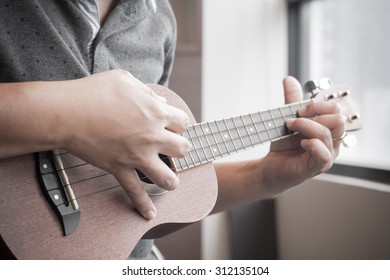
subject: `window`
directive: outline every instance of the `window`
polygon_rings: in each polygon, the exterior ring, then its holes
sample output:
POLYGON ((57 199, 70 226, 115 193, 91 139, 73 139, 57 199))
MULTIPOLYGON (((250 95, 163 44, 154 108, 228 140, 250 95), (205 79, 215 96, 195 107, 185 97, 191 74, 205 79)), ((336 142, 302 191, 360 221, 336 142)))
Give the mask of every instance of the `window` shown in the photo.
POLYGON ((313 78, 328 77, 336 84, 347 84, 353 93, 360 101, 364 126, 362 130, 353 133, 356 137, 357 141, 355 146, 351 148, 342 148, 336 163, 339 165, 380 170, 388 180, 390 168, 390 71, 390 20, 387 15, 390 10, 390 0, 318 0, 316 1, 290 1, 289 10, 289 19, 290 73, 299 77, 302 82, 313 78))

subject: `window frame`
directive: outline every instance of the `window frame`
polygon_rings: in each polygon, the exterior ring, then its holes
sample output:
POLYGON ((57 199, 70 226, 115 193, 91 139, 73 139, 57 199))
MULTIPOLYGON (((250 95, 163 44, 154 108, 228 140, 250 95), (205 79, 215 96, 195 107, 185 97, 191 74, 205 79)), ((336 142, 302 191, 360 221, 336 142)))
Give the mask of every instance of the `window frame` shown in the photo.
MULTIPOLYGON (((305 77, 309 77, 309 58, 304 54, 309 52, 309 24, 310 16, 308 3, 314 1, 320 1, 318 0, 288 0, 288 68, 289 74, 295 76, 301 83, 305 77)), ((375 168, 371 168, 363 166, 335 163, 326 173, 330 174, 356 178, 386 184, 390 184, 390 170, 375 168)))

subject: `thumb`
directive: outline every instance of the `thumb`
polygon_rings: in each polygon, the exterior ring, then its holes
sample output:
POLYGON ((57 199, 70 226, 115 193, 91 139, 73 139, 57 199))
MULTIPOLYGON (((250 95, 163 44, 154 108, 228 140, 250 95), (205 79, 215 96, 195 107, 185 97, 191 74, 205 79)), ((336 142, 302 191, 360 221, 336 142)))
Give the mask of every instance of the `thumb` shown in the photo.
POLYGON ((297 79, 291 76, 287 76, 283 81, 284 94, 285 98, 285 104, 302 101, 301 100, 303 99, 303 95, 302 88, 300 84, 297 79))

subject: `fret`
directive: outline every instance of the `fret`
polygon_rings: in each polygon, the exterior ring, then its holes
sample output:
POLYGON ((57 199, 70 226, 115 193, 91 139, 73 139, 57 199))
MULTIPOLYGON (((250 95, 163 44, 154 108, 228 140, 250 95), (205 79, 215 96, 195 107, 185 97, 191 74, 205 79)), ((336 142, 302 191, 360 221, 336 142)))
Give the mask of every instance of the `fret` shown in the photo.
POLYGON ((198 127, 201 125, 197 124, 195 125, 193 125, 194 130, 197 138, 199 142, 199 150, 201 151, 197 153, 200 155, 200 163, 207 162, 208 157, 207 156, 205 149, 205 147, 202 143, 202 135, 199 134, 197 128, 198 127), (202 158, 201 152, 205 156, 202 158))
POLYGON ((195 139, 191 136, 191 132, 190 131, 192 127, 191 125, 187 130, 188 131, 189 139, 192 143, 193 149, 190 150, 188 154, 188 155, 192 161, 192 164, 189 165, 195 166, 197 162, 200 162, 200 157, 197 151, 196 142, 195 144, 195 139), (197 155, 198 160, 195 160, 193 154, 194 150, 195 152, 196 157, 197 155))
POLYGON ((278 127, 276 123, 275 119, 272 114, 271 110, 268 110, 269 113, 272 121, 274 125, 274 127, 278 135, 279 139, 281 138, 281 134, 279 130, 278 131, 278 127))
POLYGON ((282 115, 280 110, 278 109, 274 109, 270 111, 271 116, 273 121, 275 125, 275 127, 279 128, 285 124, 285 122, 282 115))
MULTIPOLYGON (((232 143, 233 147, 233 151, 235 152, 239 152, 238 151, 237 147, 234 141, 230 130, 229 129, 225 119, 222 120, 224 125, 225 125, 227 133, 224 134, 224 137, 225 139, 229 139, 229 136, 231 140, 230 141, 232 143)), ((229 141, 227 141, 224 142, 227 144, 229 144, 229 141)), ((230 152, 230 149, 229 150, 230 152)))
POLYGON ((293 110, 291 103, 289 106, 288 104, 288 108, 291 110, 292 116, 293 114, 296 118, 297 115, 297 112, 293 110))
POLYGON ((191 156, 192 160, 196 155, 196 161, 195 159, 194 164, 201 161, 201 158, 198 151, 198 146, 200 146, 198 137, 197 139, 196 136, 197 135, 193 136, 191 134, 191 129, 194 134, 194 130, 193 126, 190 126, 187 131, 188 131, 191 141, 192 139, 193 149, 190 150, 189 154, 192 155, 193 153, 193 156, 191 156))
MULTIPOLYGON (((175 164, 176 170, 179 171, 183 170, 191 166, 191 164, 189 164, 187 160, 188 154, 184 157, 180 158, 175 158, 173 159, 175 164), (176 163, 176 159, 180 166, 180 168, 176 163)), ((189 138, 185 136, 186 132, 184 132, 180 134, 182 135, 182 136, 189 140, 189 138)))
POLYGON ((262 121, 262 123, 268 136, 268 140, 271 140, 272 138, 269 131, 267 127, 267 124, 265 122, 261 112, 258 113, 262 121))
MULTIPOLYGON (((191 166, 191 162, 190 164, 187 159, 188 157, 192 162, 193 165, 194 161, 191 157, 189 153, 184 157, 179 159, 180 165, 187 168, 191 166)), ((191 145, 193 145, 191 138, 189 134, 188 130, 187 130, 182 133, 181 133, 183 137, 190 141, 191 145)))
MULTIPOLYGON (((237 132, 239 140, 241 141, 242 147, 245 150, 246 149, 245 144, 243 141, 243 138, 235 121, 235 118, 230 119, 232 120, 234 127, 237 132)), ((239 149, 241 148, 239 147, 238 147, 239 149)))
POLYGON ((269 134, 265 125, 264 121, 263 121, 260 113, 256 113, 258 114, 252 115, 256 117, 257 116, 259 120, 256 124, 256 127, 260 134, 263 141, 264 142, 266 142, 270 140, 269 134))
POLYGON ((192 157, 191 153, 189 152, 185 157, 180 159, 180 161, 184 161, 185 162, 185 166, 183 163, 183 168, 187 168, 195 166, 195 161, 192 157))
POLYGON ((183 170, 183 167, 184 169, 182 162, 181 164, 181 159, 183 158, 172 158, 174 165, 175 169, 178 170, 183 170))
POLYGON ((292 106, 292 110, 296 113, 294 114, 297 115, 298 108, 299 109, 303 107, 302 103, 295 103, 290 106, 292 106))
POLYGON ((256 146, 255 145, 253 141, 252 140, 250 132, 250 128, 248 128, 248 127, 245 123, 244 117, 242 116, 240 116, 240 118, 242 122, 247 134, 250 141, 252 147, 256 146))
MULTIPOLYGON (((186 157, 182 158, 179 158, 178 161, 180 165, 180 170, 186 169, 184 168, 189 166, 189 165, 186 159, 186 157), (182 163, 184 162, 185 164, 182 163)), ((176 164, 176 168, 178 168, 177 166, 176 164)))
MULTIPOLYGON (((205 139, 207 143, 206 149, 207 147, 210 150, 212 159, 214 159, 215 161, 216 158, 212 149, 211 146, 210 142, 207 135, 208 130, 207 128, 203 128, 203 124, 200 124, 200 127, 203 133, 205 139)), ((207 157, 208 159, 210 158, 208 157, 207 157)))
POLYGON ((291 134, 291 131, 287 129, 286 123, 286 119, 284 114, 283 113, 282 108, 279 108, 279 111, 281 116, 283 120, 283 126, 281 127, 282 129, 282 134, 284 135, 291 134))
POLYGON ((227 154, 231 155, 229 154, 231 154, 229 148, 224 140, 222 133, 222 132, 219 125, 217 121, 215 121, 215 123, 217 127, 219 133, 222 140, 222 142, 224 145, 226 149, 227 154))
POLYGON ((275 125, 279 135, 279 138, 281 138, 287 134, 288 134, 287 130, 286 129, 285 118, 282 112, 281 108, 277 108, 272 110, 271 111, 274 121, 275 125))
POLYGON ((214 152, 217 152, 218 151, 221 158, 223 155, 219 146, 217 140, 213 131, 210 123, 208 121, 207 124, 209 128, 214 141, 215 141, 215 147, 211 147, 214 152))
MULTIPOLYGON (((292 109, 291 105, 289 105, 287 106, 281 107, 281 111, 285 122, 288 120, 286 119, 293 119, 297 117, 297 112, 292 109)), ((293 132, 291 131, 285 126, 286 133, 291 134, 293 134, 293 132)))
POLYGON ((270 111, 268 110, 263 112, 262 113, 264 118, 266 122, 266 126, 268 127, 269 132, 271 136, 270 140, 272 141, 273 140, 277 138, 279 138, 279 134, 276 126, 270 111))
POLYGON ((258 144, 261 143, 261 142, 257 133, 255 129, 255 125, 251 116, 251 114, 249 114, 241 116, 242 121, 247 132, 249 136, 249 140, 253 146, 258 144))
POLYGON ((261 144, 262 144, 264 143, 261 137, 261 134, 257 128, 257 127, 253 118, 253 114, 249 114, 249 115, 251 119, 251 121, 254 127, 254 131, 255 130, 257 134, 261 144))
MULTIPOLYGON (((191 166, 191 165, 187 160, 187 156, 183 157, 185 158, 181 158, 182 161, 183 159, 187 167, 191 166)), ((194 165, 194 162, 191 156, 190 156, 192 160, 192 165, 194 165)))
POLYGON ((254 134, 254 130, 252 126, 250 124, 250 120, 249 120, 249 124, 245 119, 249 119, 249 115, 241 115, 239 116, 234 118, 234 120, 237 126, 245 149, 253 146, 252 134, 254 134))
POLYGON ((294 114, 291 114, 291 110, 290 106, 286 105, 287 106, 281 107, 279 109, 285 123, 288 120, 286 119, 294 118, 297 116, 293 113, 294 114))

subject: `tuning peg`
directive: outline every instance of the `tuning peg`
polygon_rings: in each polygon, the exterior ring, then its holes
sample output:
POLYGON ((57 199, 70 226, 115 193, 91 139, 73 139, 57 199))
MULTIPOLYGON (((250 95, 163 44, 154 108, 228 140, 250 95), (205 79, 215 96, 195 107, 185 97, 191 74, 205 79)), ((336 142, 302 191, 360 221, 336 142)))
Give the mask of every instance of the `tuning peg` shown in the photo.
POLYGON ((311 80, 307 82, 306 82, 304 86, 304 90, 306 93, 310 93, 314 94, 318 93, 319 89, 316 82, 312 80, 311 80))
POLYGON ((331 88, 332 84, 330 79, 326 77, 324 77, 318 80, 318 88, 321 90, 326 90, 331 88))
POLYGON ((357 139, 355 135, 348 134, 342 141, 343 145, 348 148, 350 148, 356 145, 357 141, 357 139))
POLYGON ((312 97, 316 95, 320 90, 325 90, 330 88, 331 86, 331 82, 329 78, 327 78, 325 77, 318 80, 311 80, 304 84, 304 90, 306 93, 310 93, 312 96, 312 97))

